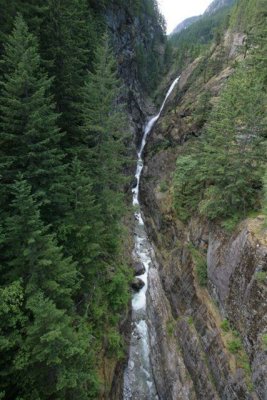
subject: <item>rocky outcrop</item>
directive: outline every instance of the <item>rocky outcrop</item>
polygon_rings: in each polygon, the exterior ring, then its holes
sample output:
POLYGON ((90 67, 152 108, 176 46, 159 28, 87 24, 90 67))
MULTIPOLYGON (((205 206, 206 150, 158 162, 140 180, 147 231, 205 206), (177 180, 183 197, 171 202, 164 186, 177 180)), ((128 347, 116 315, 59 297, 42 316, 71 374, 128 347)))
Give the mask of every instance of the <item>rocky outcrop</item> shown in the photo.
POLYGON ((238 229, 236 233, 226 240, 222 232, 218 229, 211 232, 209 239, 208 255, 207 259, 208 265, 209 287, 213 296, 217 301, 222 313, 227 316, 232 325, 237 329, 241 336, 252 367, 253 379, 256 387, 261 399, 264 399, 267 392, 267 361, 263 338, 267 330, 267 229, 264 228, 264 217, 260 216, 255 219, 248 220, 238 229))
POLYGON ((134 261, 133 267, 135 276, 143 275, 145 273, 145 269, 144 265, 140 262, 136 261, 135 263, 134 261))
MULTIPOLYGON (((192 136, 198 136, 200 127, 193 116, 200 91, 207 90, 211 93, 210 104, 215 104, 224 83, 232 72, 228 65, 222 65, 220 70, 207 81, 196 73, 202 60, 198 59, 182 73, 177 92, 173 94, 171 101, 150 137, 146 151, 145 167, 141 183, 141 197, 146 224, 149 236, 154 245, 157 268, 152 267, 149 276, 149 307, 151 342, 151 356, 160 399, 169 400, 189 399, 266 400, 267 389, 266 327, 267 305, 266 300, 267 280, 267 233, 262 216, 247 220, 237 227, 234 233, 230 234, 215 225, 209 224, 205 221, 192 218, 190 224, 184 225, 175 216, 172 206, 171 182, 176 160, 192 136), (206 269, 207 283, 205 287, 201 286, 198 270, 200 265, 206 269)), ((232 52, 229 46, 225 50, 229 57, 238 57, 238 47, 232 52)), ((212 52, 216 57, 216 48, 212 52)))
POLYGON ((134 291, 138 291, 142 289, 143 288, 145 284, 142 279, 135 277, 134 280, 133 280, 131 285, 134 291))
POLYGON ((264 348, 263 337, 266 327, 266 282, 262 281, 266 273, 266 246, 253 231, 250 224, 260 226, 260 221, 248 221, 232 236, 226 235, 215 227, 210 227, 201 221, 191 221, 190 227, 182 226, 166 207, 168 196, 159 196, 155 184, 155 177, 159 178, 158 172, 163 166, 156 155, 149 162, 143 181, 142 195, 147 217, 146 221, 150 235, 155 245, 156 258, 159 262, 158 270, 151 269, 149 281, 152 356, 158 389, 162 399, 201 399, 265 399, 266 387, 266 352, 264 348), (200 287, 191 246, 208 257, 208 289, 200 287), (236 330, 243 346, 236 355, 231 352, 231 343, 235 343, 236 330), (224 319, 228 320, 231 326, 230 332, 225 332, 222 328, 224 319), (182 388, 187 388, 187 393, 179 394, 182 388))
POLYGON ((178 345, 176 323, 172 313, 171 305, 166 295, 159 273, 159 266, 154 255, 154 260, 149 272, 148 310, 150 333, 150 345, 151 359, 154 376, 158 393, 160 399, 171 399, 184 400, 188 399, 193 400, 197 399, 194 385, 183 359, 182 353, 178 345))
POLYGON ((119 75, 124 84, 124 92, 122 100, 127 106, 127 110, 131 121, 132 131, 138 144, 142 134, 143 126, 147 115, 152 113, 152 104, 144 92, 138 79, 138 63, 136 51, 138 47, 142 46, 148 49, 153 48, 159 58, 163 58, 164 52, 165 40, 162 29, 151 13, 136 12, 134 5, 128 6, 113 3, 107 8, 105 18, 109 29, 111 33, 113 47, 118 61, 118 69, 119 75))

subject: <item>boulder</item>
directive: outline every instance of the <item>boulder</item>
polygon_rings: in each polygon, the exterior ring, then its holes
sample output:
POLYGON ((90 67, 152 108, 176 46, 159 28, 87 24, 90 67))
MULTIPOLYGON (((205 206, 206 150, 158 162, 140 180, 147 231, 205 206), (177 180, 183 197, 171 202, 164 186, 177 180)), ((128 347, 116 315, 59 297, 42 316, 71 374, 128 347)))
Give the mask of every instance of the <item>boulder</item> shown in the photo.
POLYGON ((137 292, 142 289, 145 284, 140 278, 134 278, 134 280, 133 280, 131 285, 133 289, 137 292))
POLYGON ((134 270, 135 277, 136 276, 143 275, 145 273, 145 269, 144 265, 140 262, 135 262, 133 266, 134 270))

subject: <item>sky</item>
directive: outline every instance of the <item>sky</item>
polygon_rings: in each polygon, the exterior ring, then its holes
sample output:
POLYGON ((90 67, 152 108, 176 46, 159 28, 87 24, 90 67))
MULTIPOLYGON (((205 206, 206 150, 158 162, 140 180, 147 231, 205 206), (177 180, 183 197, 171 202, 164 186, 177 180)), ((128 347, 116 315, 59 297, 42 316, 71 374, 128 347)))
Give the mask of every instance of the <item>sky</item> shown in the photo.
POLYGON ((213 0, 158 0, 159 7, 166 20, 167 24, 167 34, 171 33, 174 28, 181 22, 185 19, 189 17, 202 14, 208 6, 213 0))

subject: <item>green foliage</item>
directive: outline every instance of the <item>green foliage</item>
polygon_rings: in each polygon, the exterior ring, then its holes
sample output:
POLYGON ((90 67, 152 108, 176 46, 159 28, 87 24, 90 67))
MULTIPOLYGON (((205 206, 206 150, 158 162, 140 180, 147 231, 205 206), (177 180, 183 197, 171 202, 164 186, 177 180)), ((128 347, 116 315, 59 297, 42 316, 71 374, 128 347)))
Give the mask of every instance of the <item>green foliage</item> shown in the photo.
POLYGON ((219 43, 222 34, 227 27, 229 22, 229 17, 230 7, 223 8, 211 16, 205 16, 196 21, 190 26, 179 33, 172 35, 169 40, 173 47, 176 48, 176 64, 178 69, 180 70, 187 64, 192 61, 200 55, 204 53, 212 41, 219 43))
POLYGON ((240 215, 234 215, 230 218, 226 219, 223 221, 222 221, 221 225, 227 232, 232 233, 240 220, 240 215))
POLYGON ((76 288, 76 266, 70 258, 64 258, 61 249, 57 246, 54 235, 48 234, 48 228, 44 226, 40 218, 40 214, 38 207, 31 194, 31 187, 23 180, 18 180, 12 187, 12 191, 14 198, 11 204, 11 211, 12 215, 6 218, 4 223, 5 233, 5 237, 2 253, 4 260, 2 271, 2 278, 4 282, 11 282, 19 276, 27 287, 27 293, 33 293, 38 287, 61 308, 70 308, 73 306, 71 297, 76 288))
POLYGON ((0 195, 1 213, 0 240, 0 353, 0 392, 3 399, 20 398, 25 400, 48 399, 96 399, 99 392, 98 369, 98 351, 116 359, 123 357, 124 349, 119 329, 119 322, 129 302, 129 270, 123 257, 121 221, 126 209, 124 195, 125 178, 122 170, 127 164, 125 144, 128 126, 123 107, 118 102, 121 84, 116 75, 117 67, 108 43, 108 36, 104 38, 93 56, 90 32, 88 8, 86 1, 65 2, 61 3, 51 0, 43 8, 37 1, 31 10, 30 2, 25 2, 25 15, 32 30, 38 30, 39 48, 37 38, 32 34, 21 15, 16 17, 14 29, 5 41, 1 63, 0 114, 0 195), (35 22, 29 16, 38 9, 35 22), (55 79, 49 78, 43 66, 51 74, 55 74, 55 79), (60 127, 65 127, 68 135, 63 135, 60 127), (52 90, 56 95, 56 107, 53 100, 52 90), (61 111, 61 116, 55 112, 56 108, 61 111), (93 72, 86 71, 88 66, 93 72))
POLYGON ((93 14, 86 0, 66 0, 62 2, 55 0, 49 0, 42 16, 41 33, 41 53, 47 67, 50 76, 54 76, 53 85, 53 89, 58 110, 61 114, 59 125, 67 134, 64 139, 65 148, 69 153, 77 144, 79 139, 77 127, 81 123, 79 110, 82 99, 82 89, 88 68, 92 69, 93 54, 96 48, 97 38, 97 34, 101 34, 101 23, 99 23, 100 29, 96 26, 97 21, 93 18, 93 14))
POLYGON ((138 68, 138 77, 141 83, 143 88, 150 94, 156 87, 160 79, 161 74, 163 71, 163 59, 155 51, 154 46, 148 51, 146 47, 141 42, 136 48, 136 57, 138 68))
POLYGON ((229 321, 225 319, 224 319, 221 324, 221 326, 220 326, 223 331, 225 332, 229 332, 231 328, 230 327, 229 321))
POLYGON ((263 347, 266 352, 267 348, 267 334, 263 334, 261 339, 262 341, 263 347))
POLYGON ((208 279, 207 270, 207 266, 206 257, 197 250, 193 245, 189 245, 189 249, 193 258, 195 264, 198 281, 200 285, 200 286, 205 287, 207 286, 208 279))
POLYGON ((251 368, 248 355, 246 353, 243 347, 240 335, 238 331, 234 329, 232 329, 228 320, 224 319, 221 324, 221 328, 226 335, 227 341, 227 348, 235 357, 237 367, 243 369, 245 374, 245 379, 247 387, 251 392, 253 389, 253 382, 251 372, 251 368))
POLYGON ((90 346, 91 339, 87 327, 82 321, 76 320, 74 330, 72 318, 66 315, 65 311, 56 308, 52 301, 44 297, 42 293, 37 293, 27 302, 27 308, 32 314, 34 321, 27 329, 25 341, 18 354, 16 362, 18 371, 23 371, 23 384, 29 399, 55 397, 61 399, 70 398, 75 392, 75 397, 85 399, 87 395, 86 385, 92 385, 91 390, 96 394, 96 387, 93 386, 95 379, 90 370, 90 366, 92 366, 92 350, 90 346))
POLYGON ((206 262, 202 261, 201 263, 199 262, 196 267, 196 271, 197 273, 198 279, 200 286, 204 286, 203 287, 207 286, 208 277, 207 274, 207 266, 206 262))
POLYGON ((267 279, 267 272, 265 271, 259 271, 261 272, 257 272, 255 275, 255 279, 259 282, 263 282, 262 283, 266 281, 267 279))
POLYGON ((123 356, 123 352, 122 347, 123 349, 122 343, 122 339, 118 332, 114 329, 110 329, 106 337, 107 343, 106 351, 107 349, 107 355, 111 357, 116 356, 118 359, 122 357, 123 356))
POLYGON ((230 342, 229 340, 228 346, 228 350, 233 354, 235 354, 239 352, 242 348, 241 340, 238 338, 234 339, 233 338, 230 342))
POLYGON ((175 327, 176 325, 175 320, 171 319, 172 320, 167 321, 166 328, 168 336, 170 336, 170 337, 174 335, 175 331, 175 327))
POLYGON ((1 62, 5 64, 6 72, 2 80, 2 88, 0 96, 0 108, 1 112, 0 121, 0 173, 2 186, 1 190, 5 200, 8 201, 8 187, 16 178, 19 172, 23 172, 24 176, 30 183, 34 190, 42 200, 46 204, 55 202, 55 188, 62 176, 63 170, 62 160, 63 156, 58 145, 62 135, 56 125, 57 117, 50 93, 51 81, 41 70, 36 37, 31 34, 21 16, 18 16, 15 21, 15 26, 5 45, 5 53, 1 62))
POLYGON ((138 36, 135 42, 135 58, 137 69, 137 75, 143 89, 150 95, 155 90, 162 75, 170 61, 171 53, 171 47, 166 44, 165 29, 166 31, 165 21, 159 10, 157 0, 144 0, 127 3, 127 10, 129 10, 131 14, 134 13, 138 16, 139 23, 142 28, 142 33, 143 41, 138 36), (151 26, 152 24, 155 28, 151 36, 151 26), (164 54, 162 54, 162 49, 166 48, 164 54))
POLYGON ((211 108, 212 108, 210 102, 211 97, 211 93, 208 91, 204 91, 204 92, 200 94, 193 116, 195 123, 200 127, 201 127, 205 124, 208 119, 211 108))
POLYGON ((191 324, 191 327, 194 323, 193 317, 191 315, 189 318, 188 316, 188 322, 190 326, 191 324))
POLYGON ((244 216, 251 210, 259 208, 262 189, 262 179, 264 168, 266 164, 266 146, 264 117, 264 107, 266 95, 263 91, 263 81, 248 65, 239 67, 229 81, 221 95, 218 105, 213 109, 202 136, 187 147, 189 153, 178 158, 174 180, 174 204, 179 218, 186 220, 191 214, 196 212, 212 220, 217 219, 231 219, 235 221, 244 216))
POLYGON ((192 155, 186 155, 178 157, 176 164, 176 169, 174 177, 174 206, 178 216, 182 221, 186 221, 191 215, 192 211, 197 209, 199 202, 200 193, 203 187, 202 181, 200 180, 198 175, 200 174, 198 157, 192 152, 192 155))
POLYGON ((16 352, 22 343, 23 331, 25 325, 27 321, 27 317, 23 313, 22 309, 23 309, 24 296, 22 284, 21 280, 16 280, 10 284, 0 288, 0 351, 1 355, 0 364, 0 390, 9 390, 9 377, 16 373, 14 366, 16 352))

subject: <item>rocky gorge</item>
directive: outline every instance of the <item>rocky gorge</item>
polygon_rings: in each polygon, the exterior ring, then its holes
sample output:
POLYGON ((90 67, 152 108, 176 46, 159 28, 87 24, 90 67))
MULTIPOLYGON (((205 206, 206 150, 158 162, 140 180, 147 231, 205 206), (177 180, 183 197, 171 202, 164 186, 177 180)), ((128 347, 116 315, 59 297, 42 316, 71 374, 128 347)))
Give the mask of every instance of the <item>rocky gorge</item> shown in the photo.
MULTIPOLYGON (((203 83, 193 81, 192 76, 201 60, 197 60, 183 72, 177 89, 161 120, 152 133, 146 149, 144 174, 141 183, 141 202, 143 206, 146 224, 155 251, 155 262, 149 273, 148 307, 151 337, 151 358, 160 399, 266 399, 267 387, 266 340, 267 313, 266 292, 267 248, 265 220, 264 216, 259 215, 255 218, 249 218, 237 226, 232 234, 216 225, 199 218, 192 218, 187 225, 178 220, 172 207, 171 182, 177 156, 190 138, 198 134, 198 127, 192 121, 192 116, 195 105, 193 99, 203 83), (201 285, 197 271, 201 266, 206 265, 206 285, 201 285)), ((226 79, 232 73, 228 64, 204 84, 212 92, 212 101, 215 102, 226 79)), ((244 37, 241 32, 232 34, 225 34, 224 45, 230 59, 241 57, 240 50, 244 37)), ((212 55, 216 58, 216 48, 212 55)))
MULTIPOLYGON (((142 212, 148 237, 153 249, 150 253, 151 261, 148 273, 147 308, 147 319, 150 361, 157 395, 160 400, 212 399, 239 400, 265 400, 267 391, 267 358, 266 351, 267 307, 266 297, 267 247, 267 234, 264 216, 260 214, 242 221, 231 233, 217 224, 195 216, 186 224, 179 220, 173 208, 173 195, 172 178, 177 158, 189 141, 200 134, 201 124, 194 116, 199 105, 201 94, 206 91, 209 95, 205 112, 209 111, 218 101, 222 89, 233 72, 235 63, 247 56, 245 48, 247 37, 244 30, 231 28, 225 32, 219 44, 213 44, 207 56, 197 58, 180 72, 174 66, 160 86, 157 93, 164 93, 174 77, 181 73, 180 81, 149 136, 144 155, 144 167, 140 182, 140 199, 142 212)), ((129 107, 140 143, 140 132, 147 114, 151 114, 151 105, 144 99, 138 81, 134 77, 131 85, 133 97, 129 107)), ((122 387, 115 375, 110 399, 122 399, 122 387)), ((142 262, 134 265, 136 275, 143 274, 142 262)), ((137 277, 133 285, 136 290, 142 288, 137 277)), ((128 318, 127 339, 129 344, 130 329, 128 318)), ((128 55, 121 64, 130 60, 130 53, 126 51, 128 55)), ((127 366, 125 362, 120 365, 120 371, 127 366)), ((125 66, 126 80, 130 79, 125 66)), ((118 48, 125 48, 122 41, 118 48)), ((133 68, 131 77, 136 76, 133 68)))

